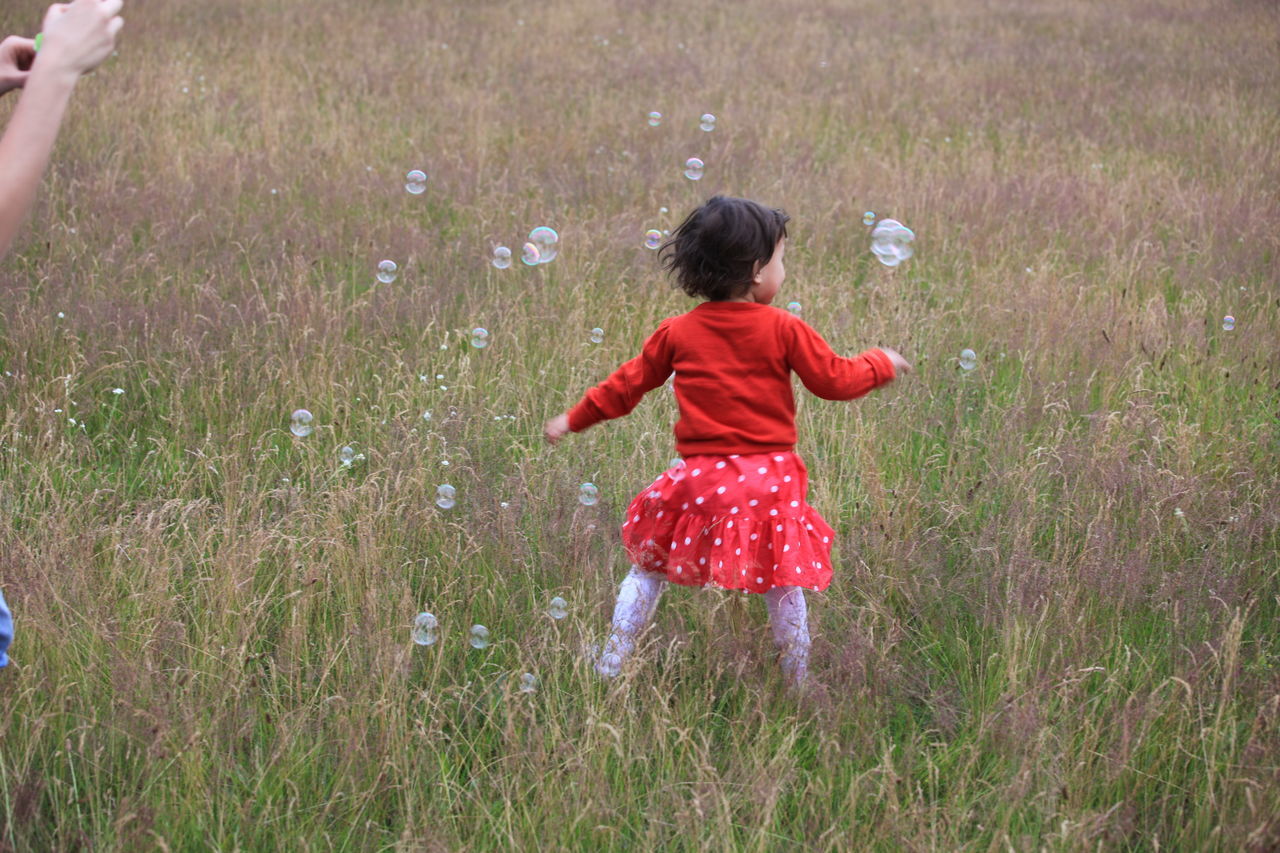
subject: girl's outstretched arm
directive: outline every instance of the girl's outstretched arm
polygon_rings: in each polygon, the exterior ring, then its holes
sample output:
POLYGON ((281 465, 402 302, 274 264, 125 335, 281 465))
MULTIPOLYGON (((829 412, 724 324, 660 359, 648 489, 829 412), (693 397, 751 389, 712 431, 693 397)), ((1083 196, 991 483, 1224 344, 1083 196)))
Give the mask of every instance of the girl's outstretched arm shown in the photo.
POLYGON ((647 392, 659 386, 672 374, 672 353, 668 341, 670 319, 663 321, 645 342, 640 354, 622 365, 604 381, 586 392, 581 400, 565 414, 569 431, 579 432, 601 421, 623 416, 631 411, 647 392))
POLYGON ((819 334, 798 318, 789 319, 784 332, 787 348, 788 364, 796 373, 810 392, 821 398, 831 400, 852 400, 893 381, 899 371, 910 371, 910 364, 895 351, 885 348, 871 348, 852 358, 839 357, 819 334))
POLYGON ((0 142, 0 257, 7 252, 33 200, 50 155, 73 88, 81 75, 93 69, 109 56, 123 20, 117 15, 124 0, 76 0, 68 4, 53 4, 44 18, 44 43, 23 81, 24 91, 0 142))

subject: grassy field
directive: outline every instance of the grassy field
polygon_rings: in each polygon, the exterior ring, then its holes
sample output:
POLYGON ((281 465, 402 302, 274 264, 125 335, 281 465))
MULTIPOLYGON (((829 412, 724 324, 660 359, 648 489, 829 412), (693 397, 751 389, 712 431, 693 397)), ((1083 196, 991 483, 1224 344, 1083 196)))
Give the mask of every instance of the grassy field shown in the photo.
MULTIPOLYGON (((80 85, 29 228, 0 268, 0 580, 19 632, 0 682, 0 850, 453 850, 522 849, 821 850, 1275 850, 1280 847, 1280 438, 1280 13, 1269 0, 968 0, 688 3, 222 0, 189 4, 130 0, 118 56, 80 85), (618 547, 621 508, 672 458, 673 397, 659 389, 630 416, 547 447, 540 426, 631 355, 660 319, 693 304, 668 286, 641 240, 716 191, 756 198, 793 214, 783 294, 841 352, 893 345, 916 363, 917 374, 851 405, 803 398, 798 422, 815 504, 839 531, 836 581, 810 599, 816 691, 802 702, 783 691, 760 600, 708 590, 670 589, 633 667, 614 684, 593 677, 581 649, 602 636, 626 562, 618 547), (561 232, 561 256, 549 265, 493 269, 489 253, 545 223, 561 232), (869 254, 865 209, 916 230, 916 257, 891 271, 869 254), (441 643, 415 646, 409 628, 424 608, 440 618, 441 643), (302 406, 316 414, 316 433, 295 439, 288 415, 302 406), (701 182, 685 180, 681 164, 695 154, 708 164, 701 182), (402 188, 413 167, 431 176, 419 197, 402 188), (492 646, 469 648, 470 624, 489 626, 492 646), (457 487, 456 508, 433 505, 440 483, 457 487), (400 264, 396 282, 374 281, 381 258, 400 264), (599 505, 579 505, 577 486, 598 483, 599 505), (563 622, 544 613, 555 594, 571 606, 563 622), (468 345, 473 326, 491 331, 489 348, 468 345), (978 353, 976 370, 957 368, 963 347, 978 353), (366 457, 344 468, 344 444, 366 457)), ((33 35, 42 4, 15 0, 0 10, 0 30, 33 35)))

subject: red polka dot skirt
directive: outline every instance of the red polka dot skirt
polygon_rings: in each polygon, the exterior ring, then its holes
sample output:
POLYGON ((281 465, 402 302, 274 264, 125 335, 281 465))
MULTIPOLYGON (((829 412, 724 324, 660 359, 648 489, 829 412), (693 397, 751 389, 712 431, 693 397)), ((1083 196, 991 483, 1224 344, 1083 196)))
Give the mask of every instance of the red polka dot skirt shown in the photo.
POLYGON ((762 593, 776 586, 794 586, 823 591, 833 576, 830 555, 833 530, 807 501, 807 467, 794 451, 741 455, 689 456, 660 476, 632 500, 622 527, 622 541, 632 562, 644 570, 663 573, 673 583, 696 586, 709 585, 762 593))

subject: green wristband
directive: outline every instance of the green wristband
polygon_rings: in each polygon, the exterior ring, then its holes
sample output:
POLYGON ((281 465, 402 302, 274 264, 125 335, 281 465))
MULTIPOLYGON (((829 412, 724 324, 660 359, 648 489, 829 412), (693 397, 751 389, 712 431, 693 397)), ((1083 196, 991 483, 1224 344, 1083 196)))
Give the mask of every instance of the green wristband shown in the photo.
POLYGON ((40 49, 42 44, 43 38, 43 33, 41 32, 36 35, 34 39, 34 49, 37 53, 40 49))

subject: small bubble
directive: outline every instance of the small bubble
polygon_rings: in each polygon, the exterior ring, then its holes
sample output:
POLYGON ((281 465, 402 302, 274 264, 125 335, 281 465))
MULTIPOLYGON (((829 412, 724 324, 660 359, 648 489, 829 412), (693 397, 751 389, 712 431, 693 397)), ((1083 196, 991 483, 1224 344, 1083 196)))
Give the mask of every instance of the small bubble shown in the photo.
POLYGON ((415 619, 411 635, 414 643, 423 646, 430 646, 438 641, 438 620, 434 615, 428 612, 421 612, 415 619))
POLYGON ((314 430, 312 413, 305 409, 298 409, 293 412, 291 416, 291 432, 296 436, 301 438, 306 437, 312 434, 314 430))
POLYGON ((490 642, 490 632, 483 624, 475 624, 470 628, 469 642, 472 647, 479 650, 487 647, 490 642))
POLYGON ((1175 517, 1180 518, 1186 517, 1184 511, 1179 507, 1175 507, 1173 513, 1175 517))
POLYGON ((678 482, 684 479, 686 472, 686 463, 680 456, 672 459, 669 465, 669 469, 666 473, 667 477, 674 482, 678 482))
POLYGON ((512 254, 511 249, 505 246, 498 246, 493 250, 492 265, 498 269, 508 269, 512 264, 512 254))
POLYGON ((655 229, 651 229, 645 232, 644 244, 647 249, 654 250, 660 248, 663 236, 661 231, 655 229))
POLYGON ((471 344, 474 348, 483 349, 489 345, 489 332, 480 326, 472 330, 471 337, 471 344))
POLYGON ((703 177, 705 164, 700 158, 694 157, 687 159, 684 165, 684 175, 687 179, 696 181, 703 177))
POLYGON ((117 387, 112 389, 112 394, 118 396, 122 395, 125 393, 123 388, 117 387))
POLYGON ((962 350, 959 356, 959 366, 966 372, 975 369, 977 365, 977 357, 975 351, 967 348, 962 350))
POLYGON ((647 115, 647 120, 650 127, 656 127, 660 125, 662 121, 662 114, 656 111, 652 111, 647 115))
POLYGON ((1224 331, 1230 331, 1235 329, 1235 318, 1231 315, 1225 315, 1222 322, 1222 327, 1224 331))
POLYGON ((798 316, 801 314, 802 308, 801 304, 797 301, 792 301, 787 304, 787 310, 794 315, 798 316))
POLYGON ((550 617, 556 620, 564 619, 568 614, 568 605, 564 598, 557 596, 550 600, 547 612, 550 617))
POLYGON ((590 333, 590 342, 597 344, 602 343, 604 338, 604 330, 598 327, 592 329, 590 333))
POLYGON ((579 492, 579 500, 582 505, 587 506, 592 506, 598 503, 599 497, 598 488, 593 484, 589 482, 581 484, 579 492))
POLYGON ((522 249, 521 261, 528 266, 537 266, 540 262, 540 253, 538 248, 533 242, 526 242, 522 249))
POLYGON ((661 206, 659 210, 660 215, 665 215, 669 213, 669 209, 665 206, 661 206))
POLYGON ((376 277, 379 282, 386 284, 394 282, 398 275, 398 268, 396 263, 391 260, 381 260, 377 266, 377 272, 376 277))
POLYGON ((356 458, 356 454, 354 450, 351 446, 343 446, 339 453, 340 461, 344 467, 350 467, 356 458))
POLYGON ((64 319, 65 317, 65 313, 61 311, 58 311, 56 315, 58 319, 64 319))
POLYGON ((546 226, 540 226, 533 229, 528 236, 528 241, 538 249, 538 263, 544 264, 553 261, 558 255, 559 234, 553 229, 546 226))
POLYGON ((705 113, 700 118, 699 126, 702 131, 706 132, 710 132, 714 130, 716 125, 716 118, 713 114, 705 113))
POLYGON ((863 215, 862 220, 865 226, 869 226, 874 225, 876 217, 874 212, 868 210, 863 215))
POLYGON ((421 416, 424 421, 428 421, 432 420, 432 413, 428 410, 423 412, 421 416))
POLYGON ((454 507, 456 503, 456 490, 452 485, 444 484, 437 487, 437 497, 435 502, 438 507, 442 509, 450 509, 454 507))
POLYGON ((535 692, 537 687, 537 677, 532 673, 526 672, 521 676, 520 683, 520 692, 528 694, 535 692))
POLYGON ((425 191, 427 183, 427 175, 423 171, 415 169, 410 171, 406 174, 405 190, 411 194, 417 195, 421 194, 425 191))

